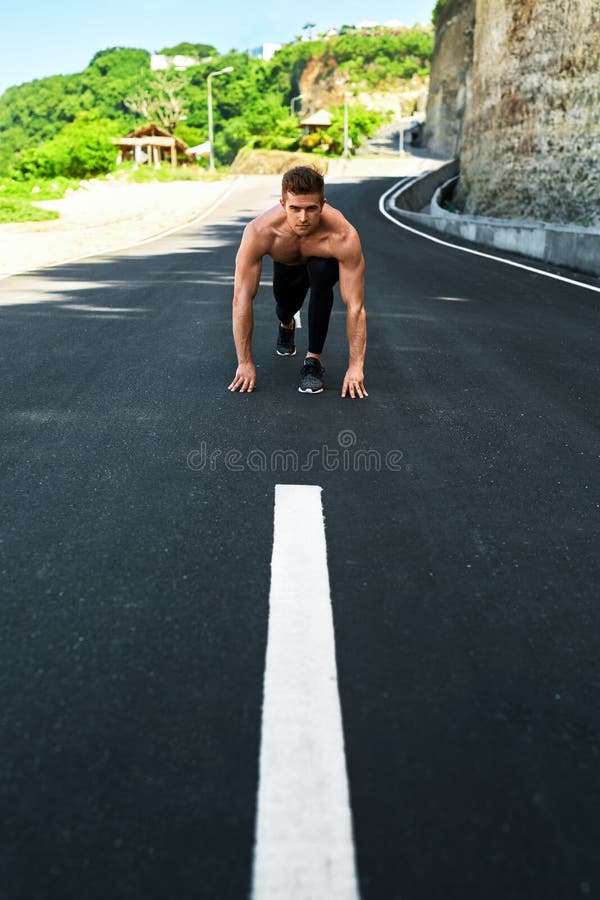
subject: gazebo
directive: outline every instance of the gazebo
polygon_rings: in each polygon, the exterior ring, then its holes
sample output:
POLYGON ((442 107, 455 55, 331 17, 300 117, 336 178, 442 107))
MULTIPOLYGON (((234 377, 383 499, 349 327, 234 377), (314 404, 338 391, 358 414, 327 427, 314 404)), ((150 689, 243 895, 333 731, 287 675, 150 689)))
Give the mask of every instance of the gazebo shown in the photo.
POLYGON ((113 143, 119 147, 118 163, 132 158, 137 164, 146 163, 157 165, 165 158, 169 158, 172 166, 177 166, 179 160, 186 163, 186 154, 189 148, 187 144, 153 122, 143 127, 132 131, 123 137, 113 139, 113 143))
POLYGON ((313 133, 321 129, 331 126, 332 122, 331 116, 327 110, 319 109, 315 113, 301 121, 298 126, 307 129, 309 133, 313 133))

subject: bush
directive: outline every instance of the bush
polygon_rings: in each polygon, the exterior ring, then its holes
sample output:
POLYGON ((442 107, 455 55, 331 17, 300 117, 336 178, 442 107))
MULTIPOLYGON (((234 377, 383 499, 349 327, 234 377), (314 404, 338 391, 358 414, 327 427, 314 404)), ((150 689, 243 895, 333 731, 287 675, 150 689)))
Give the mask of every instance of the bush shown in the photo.
POLYGON ((117 151, 110 138, 118 134, 114 122, 98 118, 89 113, 82 113, 73 122, 63 128, 55 137, 36 148, 30 148, 21 152, 16 167, 17 174, 24 179, 34 177, 51 178, 62 176, 73 178, 85 178, 109 172, 115 168, 117 151))

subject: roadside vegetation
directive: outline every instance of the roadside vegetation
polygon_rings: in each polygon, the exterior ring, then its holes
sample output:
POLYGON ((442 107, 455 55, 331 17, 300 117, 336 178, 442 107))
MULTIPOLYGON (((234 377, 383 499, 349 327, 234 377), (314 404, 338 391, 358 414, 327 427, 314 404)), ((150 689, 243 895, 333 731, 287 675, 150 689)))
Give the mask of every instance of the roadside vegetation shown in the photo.
POLYGON ((17 222, 40 221, 55 219, 60 216, 57 212, 34 206, 31 201, 61 199, 69 188, 74 189, 79 186, 79 182, 62 177, 53 180, 45 179, 38 179, 37 181, 17 180, 6 177, 0 177, 0 223, 17 222))
POLYGON ((48 210, 36 207, 30 202, 24 199, 17 197, 5 197, 0 195, 0 224, 50 220, 58 218, 59 214, 55 211, 48 210))
MULTIPOLYGON (((153 120, 191 146, 205 142, 208 136, 207 80, 209 73, 232 65, 234 71, 213 80, 213 107, 216 121, 214 154, 219 167, 230 166, 242 148, 339 156, 343 148, 343 105, 331 106, 332 126, 316 134, 303 135, 289 102, 300 93, 300 80, 307 63, 317 61, 325 79, 340 79, 349 87, 349 134, 354 150, 377 129, 385 117, 360 106, 352 97, 360 90, 389 90, 413 79, 427 77, 433 48, 433 31, 428 28, 374 29, 362 32, 345 25, 340 34, 311 40, 299 40, 284 46, 269 63, 236 51, 221 55, 211 45, 184 43, 159 51, 166 56, 183 55, 197 60, 197 64, 183 70, 151 71, 149 53, 143 49, 113 47, 96 53, 84 72, 41 79, 8 89, 0 98, 0 198, 4 219, 9 215, 50 217, 47 211, 31 207, 30 200, 60 196, 60 190, 78 186, 79 180, 116 174, 116 150, 112 139, 153 120)), ((134 180, 171 180, 174 176, 169 167, 142 166, 134 172, 124 166, 119 169, 134 180)), ((205 160, 176 170, 176 179, 207 176, 205 160)))

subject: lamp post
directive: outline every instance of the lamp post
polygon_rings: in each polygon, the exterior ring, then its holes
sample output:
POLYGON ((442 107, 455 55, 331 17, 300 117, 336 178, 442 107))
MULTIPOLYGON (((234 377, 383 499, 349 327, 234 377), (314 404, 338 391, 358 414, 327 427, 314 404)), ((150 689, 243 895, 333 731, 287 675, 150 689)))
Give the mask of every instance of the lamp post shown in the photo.
POLYGON ((398 137, 399 137, 398 151, 401 156, 404 152, 404 121, 402 117, 400 120, 399 133, 398 137))
POLYGON ((348 92, 346 89, 344 96, 344 147, 343 154, 344 158, 348 158, 350 154, 349 147, 348 108, 348 92))
POLYGON ((214 150, 213 146, 214 142, 213 114, 212 99, 212 85, 211 78, 233 71, 234 67, 229 66, 220 70, 210 73, 207 78, 208 102, 208 122, 209 136, 210 154, 209 171, 213 173, 215 169, 214 158, 214 150))
POLYGON ((293 97, 290 103, 290 115, 293 116, 294 114, 294 105, 296 101, 303 98, 305 96, 302 94, 300 94, 294 97, 293 97))
POLYGON ((349 93, 346 81, 340 79, 335 81, 336 85, 344 86, 344 126, 343 149, 343 158, 348 158, 350 154, 349 127, 348 116, 348 103, 349 93))

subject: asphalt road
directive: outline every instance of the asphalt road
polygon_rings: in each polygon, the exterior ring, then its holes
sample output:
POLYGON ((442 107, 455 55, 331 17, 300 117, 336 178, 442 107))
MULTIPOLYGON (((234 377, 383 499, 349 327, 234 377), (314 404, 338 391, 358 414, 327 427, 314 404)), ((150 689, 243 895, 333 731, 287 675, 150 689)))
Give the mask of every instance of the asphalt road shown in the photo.
MULTIPOLYGON (((235 370, 230 318, 233 263, 243 224, 275 198, 270 180, 255 178, 197 227, 122 253, 0 282, 2 522, 0 540, 0 899, 7 900, 246 900, 251 878, 275 488, 278 483, 319 484, 323 497, 340 693, 362 900, 567 900, 600 895, 599 461, 600 294, 445 247, 398 229, 378 213, 378 199, 392 180, 331 184, 327 196, 360 228, 367 264, 367 401, 339 398, 347 358, 343 306, 337 298, 325 354, 327 391, 316 397, 295 390, 301 357, 282 359, 274 353, 276 326, 266 263, 256 307, 255 349, 259 382, 254 395, 233 395, 226 390, 235 370)), ((298 521, 298 542, 309 523, 298 521)))

